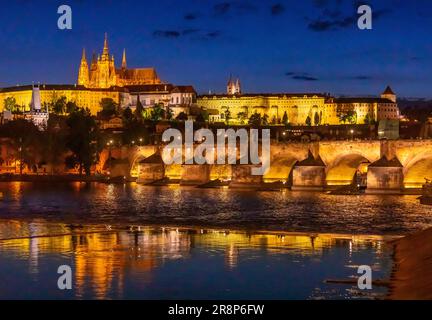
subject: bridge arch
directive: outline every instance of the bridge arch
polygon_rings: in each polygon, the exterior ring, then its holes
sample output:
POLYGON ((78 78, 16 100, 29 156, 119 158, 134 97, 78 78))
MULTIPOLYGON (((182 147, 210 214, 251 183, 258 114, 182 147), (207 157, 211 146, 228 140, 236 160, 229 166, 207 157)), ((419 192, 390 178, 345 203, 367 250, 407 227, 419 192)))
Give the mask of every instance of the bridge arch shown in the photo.
POLYGON ((127 150, 127 156, 129 163, 129 168, 130 176, 133 177, 138 177, 139 171, 139 162, 149 157, 156 153, 157 149, 156 147, 152 146, 144 146, 142 147, 136 147, 127 150))
POLYGON ((364 154, 358 153, 351 153, 342 155, 334 161, 331 165, 326 167, 326 179, 327 185, 331 186, 344 185, 349 185, 353 182, 355 177, 358 172, 363 175, 367 174, 367 170, 368 166, 371 162, 364 154))
MULTIPOLYGON (((295 157, 291 156, 289 157, 276 157, 271 160, 270 168, 268 172, 264 175, 263 179, 265 183, 269 183, 281 181, 282 182, 287 182, 295 164, 300 160, 295 157)), ((304 159, 299 159, 302 160, 304 159)))
POLYGON ((432 150, 428 150, 419 154, 414 157, 405 165, 404 170, 404 188, 421 188, 424 183, 426 178, 432 180, 432 150))

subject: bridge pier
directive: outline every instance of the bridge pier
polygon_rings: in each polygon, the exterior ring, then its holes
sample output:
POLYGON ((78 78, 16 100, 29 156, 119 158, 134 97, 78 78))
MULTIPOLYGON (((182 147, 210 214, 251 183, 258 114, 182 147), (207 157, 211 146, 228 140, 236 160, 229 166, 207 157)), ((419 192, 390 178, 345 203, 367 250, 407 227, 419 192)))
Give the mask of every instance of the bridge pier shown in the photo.
POLYGON ((403 166, 400 162, 396 157, 391 160, 390 160, 385 156, 368 166, 367 181, 367 186, 366 193, 371 194, 398 194, 402 192, 404 179, 403 170, 403 166))
POLYGON ((326 166, 319 155, 315 158, 311 152, 309 152, 308 158, 304 160, 299 162, 294 166, 293 173, 293 179, 292 190, 297 191, 321 191, 325 189, 326 183, 326 166))
POLYGON ((232 166, 232 180, 230 184, 230 188, 258 188, 262 187, 263 181, 263 176, 259 175, 252 175, 252 168, 259 168, 261 165, 255 165, 247 164, 245 165, 237 164, 232 166))
POLYGON ((165 166, 161 157, 159 154, 155 154, 141 161, 138 164, 138 175, 137 182, 139 183, 148 184, 156 181, 161 180, 165 177, 165 166))
POLYGON ((201 165, 194 164, 190 165, 182 165, 182 170, 180 184, 183 185, 199 185, 204 184, 210 181, 210 165, 205 164, 201 165))

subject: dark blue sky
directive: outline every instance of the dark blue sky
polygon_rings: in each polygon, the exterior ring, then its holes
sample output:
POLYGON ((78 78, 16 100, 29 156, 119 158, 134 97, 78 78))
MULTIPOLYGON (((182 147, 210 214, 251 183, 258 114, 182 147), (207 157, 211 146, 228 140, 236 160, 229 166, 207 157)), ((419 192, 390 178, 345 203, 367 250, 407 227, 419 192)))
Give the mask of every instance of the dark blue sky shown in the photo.
POLYGON ((108 32, 111 51, 120 65, 122 48, 127 48, 129 67, 155 67, 163 80, 177 84, 193 84, 199 92, 223 92, 230 73, 241 78, 244 92, 330 92, 334 94, 351 94, 376 95, 389 83, 399 96, 432 98, 432 0, 386 0, 366 1, 375 11, 373 31, 360 31, 357 27, 356 0, 312 0, 294 1, 240 0, 188 0, 104 1, 97 0, 29 1, 21 0, 2 3, 0 14, 0 87, 34 82, 53 83, 75 83, 82 47, 86 47, 89 58, 92 51, 101 52, 104 32, 108 32), (68 3, 73 9, 73 31, 57 30, 57 6, 68 3))

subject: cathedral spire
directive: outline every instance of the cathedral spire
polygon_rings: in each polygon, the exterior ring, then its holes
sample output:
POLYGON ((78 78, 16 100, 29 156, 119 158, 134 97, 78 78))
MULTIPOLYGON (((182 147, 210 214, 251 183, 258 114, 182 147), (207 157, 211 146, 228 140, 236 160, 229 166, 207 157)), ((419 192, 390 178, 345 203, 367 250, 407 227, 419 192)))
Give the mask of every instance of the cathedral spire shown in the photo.
POLYGON ((122 69, 126 69, 127 68, 126 53, 126 49, 123 50, 122 65, 122 69))
POLYGON ((85 48, 83 48, 81 61, 79 69, 78 78, 78 85, 88 86, 89 82, 89 70, 87 61, 86 57, 86 53, 85 48))
POLYGON ((108 40, 108 36, 106 32, 105 34, 104 44, 102 56, 103 57, 107 58, 105 59, 108 60, 109 60, 109 55, 108 40))
POLYGON ((82 55, 81 63, 86 62, 87 63, 86 55, 86 51, 85 48, 83 48, 82 55))

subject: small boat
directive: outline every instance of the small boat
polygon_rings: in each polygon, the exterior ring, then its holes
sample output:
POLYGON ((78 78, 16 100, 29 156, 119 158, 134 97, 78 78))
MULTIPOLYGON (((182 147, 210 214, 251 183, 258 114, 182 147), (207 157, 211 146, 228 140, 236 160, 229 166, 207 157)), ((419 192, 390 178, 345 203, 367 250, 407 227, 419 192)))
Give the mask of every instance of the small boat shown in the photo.
POLYGON ((422 188, 423 192, 423 194, 422 196, 417 199, 419 199, 421 204, 426 205, 432 205, 432 181, 428 179, 425 179, 426 181, 422 188))
POLYGON ((219 188, 228 187, 230 183, 230 181, 221 180, 219 179, 215 179, 217 180, 213 180, 206 183, 198 186, 198 188, 219 188))

